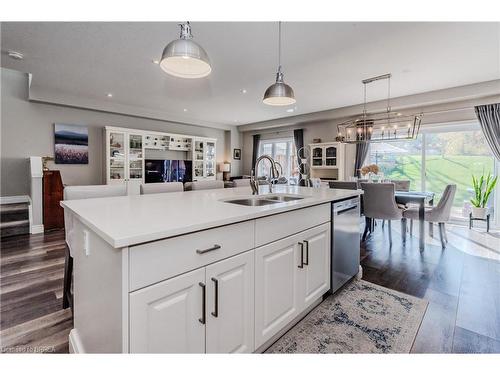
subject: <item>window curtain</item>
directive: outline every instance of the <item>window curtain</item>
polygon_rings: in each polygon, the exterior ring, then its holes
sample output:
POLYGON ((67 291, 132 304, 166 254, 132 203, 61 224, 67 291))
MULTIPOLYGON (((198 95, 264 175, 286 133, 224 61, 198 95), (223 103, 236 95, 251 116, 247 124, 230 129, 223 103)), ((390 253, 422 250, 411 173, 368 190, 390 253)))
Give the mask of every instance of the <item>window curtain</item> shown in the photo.
MULTIPOLYGON (((259 149, 259 145, 261 136, 260 134, 256 134, 254 135, 253 136, 253 147, 252 162, 251 169, 253 169, 255 165, 256 161, 258 157, 259 149)), ((257 176, 257 171, 255 171, 255 176, 257 176)))
MULTIPOLYGON (((304 147, 303 130, 304 129, 295 129, 293 132, 295 146, 296 148, 297 157, 297 161, 299 168, 299 172, 301 174, 306 171, 304 171, 300 170, 301 169, 300 164, 301 166, 301 162, 298 151, 303 147, 304 147)), ((305 181, 301 179, 299 181, 299 185, 301 186, 305 186, 305 181)))
POLYGON ((364 140, 364 142, 356 143, 356 152, 354 170, 354 176, 361 177, 361 173, 360 170, 363 165, 365 161, 369 151, 369 147, 370 143, 366 141, 371 139, 371 133, 367 132, 366 126, 371 126, 374 124, 368 120, 365 126, 361 126, 362 131, 360 132, 358 127, 357 136, 357 141, 364 140))
POLYGON ((475 107, 475 112, 481 126, 484 135, 488 144, 497 160, 500 160, 500 103, 496 103, 498 104, 483 105, 475 107))
POLYGON ((363 142, 361 143, 357 143, 356 146, 355 164, 354 167, 354 176, 361 177, 360 174, 360 170, 368 154, 369 147, 369 143, 367 142, 363 142))

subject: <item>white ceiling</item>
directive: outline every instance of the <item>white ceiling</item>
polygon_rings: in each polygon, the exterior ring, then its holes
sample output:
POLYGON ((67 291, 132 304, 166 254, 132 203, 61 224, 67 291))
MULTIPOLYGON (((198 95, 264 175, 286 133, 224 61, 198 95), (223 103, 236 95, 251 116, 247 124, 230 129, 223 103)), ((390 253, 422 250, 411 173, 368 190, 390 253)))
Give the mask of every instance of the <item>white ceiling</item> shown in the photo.
MULTIPOLYGON (((71 98, 72 104, 85 106, 83 102, 101 103, 103 109, 116 105, 166 114, 173 120, 204 125, 239 125, 358 104, 363 101, 361 79, 390 72, 393 76, 391 94, 395 97, 492 80, 500 78, 500 23, 286 23, 282 24, 283 40, 282 63, 286 82, 293 87, 297 100, 295 112, 289 113, 286 109, 266 106, 261 101, 265 89, 274 81, 277 62, 277 23, 258 22, 250 23, 192 22, 194 39, 203 46, 211 59, 213 70, 209 77, 197 80, 187 80, 169 76, 150 60, 159 58, 165 45, 179 35, 177 23, 139 23, 2 23, 2 52, 11 49, 25 54, 24 61, 15 61, 2 53, 1 66, 32 73, 32 89, 50 94, 51 98, 71 98), (112 99, 105 96, 109 92, 113 93, 112 99)), ((381 81, 368 86, 368 101, 383 99, 387 94, 386 82, 381 81)))

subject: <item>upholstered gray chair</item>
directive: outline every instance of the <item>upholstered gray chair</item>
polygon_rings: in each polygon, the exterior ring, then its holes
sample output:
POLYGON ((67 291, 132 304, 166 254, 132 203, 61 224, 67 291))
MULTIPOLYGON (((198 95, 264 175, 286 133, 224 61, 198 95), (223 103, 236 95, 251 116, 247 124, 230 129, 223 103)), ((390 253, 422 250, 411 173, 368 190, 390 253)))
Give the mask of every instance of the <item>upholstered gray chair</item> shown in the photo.
POLYGON ((182 182, 161 182, 157 183, 140 184, 140 194, 155 194, 162 193, 181 192, 185 189, 182 182))
POLYGON ((250 178, 245 178, 241 179, 237 179, 233 180, 233 187, 250 187, 250 178))
POLYGON ((185 190, 200 190, 217 189, 224 188, 224 182, 221 180, 199 180, 201 181, 186 182, 184 186, 185 190))
MULTIPOLYGON (((96 185, 74 186, 65 186, 63 193, 63 200, 77 200, 93 198, 97 198, 119 196, 123 196, 127 195, 127 190, 125 184, 118 185, 96 185)), ((63 309, 70 307, 73 311, 73 298, 71 290, 72 279, 73 261, 72 250, 70 247, 69 243, 71 243, 70 238, 73 234, 73 225, 69 215, 65 209, 64 213, 66 246, 65 253, 64 282, 63 287, 63 309)))
POLYGON ((341 181, 333 181, 329 182, 329 187, 335 189, 339 189, 356 190, 358 189, 358 185, 357 182, 341 181))
MULTIPOLYGON (((449 221, 451 213, 451 210, 456 191, 456 185, 447 185, 440 200, 436 206, 432 207, 425 207, 424 218, 425 221, 439 224, 440 241, 441 241, 442 248, 445 248, 447 240, 445 223, 449 221)), ((404 212, 404 217, 408 219, 415 220, 419 220, 419 214, 418 207, 412 207, 404 212)), ((412 224, 410 227, 410 234, 412 234, 412 224)))
POLYGON ((74 200, 96 198, 118 196, 128 195, 127 194, 126 184, 121 184, 119 185, 95 185, 73 186, 65 186, 63 194, 64 200, 74 200))
POLYGON ((391 182, 395 184, 395 189, 396 191, 400 191, 409 192, 410 190, 410 180, 391 180, 391 182))
POLYGON ((359 189, 361 189, 361 184, 364 183, 368 183, 368 179, 359 179, 355 182, 357 182, 358 188, 359 189))
POLYGON ((364 190, 363 199, 364 212, 366 220, 365 229, 363 235, 363 240, 366 239, 367 232, 372 229, 371 221, 377 219, 388 220, 388 232, 390 245, 392 245, 392 239, 391 220, 401 220, 402 226, 402 237, 404 242, 406 239, 406 221, 403 217, 404 208, 398 206, 395 200, 395 187, 393 183, 362 183, 360 187, 364 190))

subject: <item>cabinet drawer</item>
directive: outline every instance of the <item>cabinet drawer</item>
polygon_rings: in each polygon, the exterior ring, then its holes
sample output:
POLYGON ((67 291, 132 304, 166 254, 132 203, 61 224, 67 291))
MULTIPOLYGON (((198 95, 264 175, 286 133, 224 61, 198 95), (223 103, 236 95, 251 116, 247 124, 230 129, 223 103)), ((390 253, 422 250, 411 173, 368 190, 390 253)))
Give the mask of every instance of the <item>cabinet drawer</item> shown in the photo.
POLYGON ((257 219, 255 223, 255 246, 257 247, 286 237, 324 223, 331 220, 331 203, 324 204, 296 210, 280 214, 257 219))
POLYGON ((193 233, 181 236, 131 247, 129 253, 129 290, 132 291, 172 277, 185 272, 199 268, 220 260, 254 248, 254 220, 193 233))

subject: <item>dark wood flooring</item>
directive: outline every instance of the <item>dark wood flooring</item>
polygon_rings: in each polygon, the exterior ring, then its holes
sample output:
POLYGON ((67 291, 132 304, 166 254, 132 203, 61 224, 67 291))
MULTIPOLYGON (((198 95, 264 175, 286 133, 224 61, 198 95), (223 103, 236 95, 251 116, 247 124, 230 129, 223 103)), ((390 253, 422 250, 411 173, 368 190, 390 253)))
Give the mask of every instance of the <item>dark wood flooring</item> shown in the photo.
POLYGON ((418 238, 409 236, 405 247, 402 243, 399 233, 393 233, 393 247, 389 246, 387 231, 378 226, 374 233, 362 246, 362 255, 363 279, 398 291, 425 299, 430 303, 412 349, 412 353, 500 353, 500 261, 469 254, 454 247, 454 240, 470 241, 459 245, 480 247, 465 237, 460 239, 459 233, 469 230, 461 227, 450 228, 447 235, 454 238, 443 251, 439 245, 426 245, 425 251, 421 253, 418 247, 418 238))
MULTIPOLYGON (((441 250, 440 246, 428 245, 422 254, 418 249, 418 238, 409 236, 406 246, 402 245, 397 232, 393 234, 393 247, 389 247, 387 232, 378 227, 362 246, 363 279, 396 290, 429 300, 429 306, 412 349, 413 353, 500 353, 500 262, 483 257, 471 255, 454 247, 452 240, 445 250, 441 250)), ((17 236, 1 239, 0 274, 0 351, 4 353, 41 352, 68 352, 68 332, 72 326, 71 311, 62 309, 62 291, 65 242, 63 230, 46 234, 17 236)), ((464 246, 476 246, 473 241, 463 237, 464 246)), ((469 229, 459 229, 458 234, 469 229)))
POLYGON ((0 352, 9 353, 68 352, 68 338, 69 330, 73 327, 70 309, 62 310, 62 295, 65 245, 64 231, 57 231, 48 234, 24 235, 2 238, 1 242, 0 269, 0 352))

